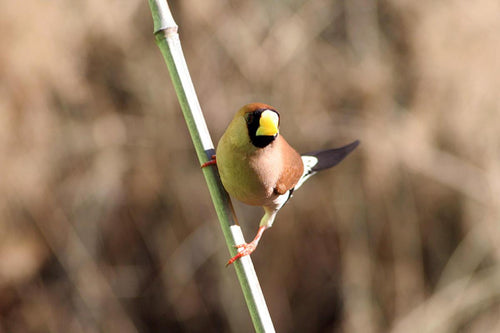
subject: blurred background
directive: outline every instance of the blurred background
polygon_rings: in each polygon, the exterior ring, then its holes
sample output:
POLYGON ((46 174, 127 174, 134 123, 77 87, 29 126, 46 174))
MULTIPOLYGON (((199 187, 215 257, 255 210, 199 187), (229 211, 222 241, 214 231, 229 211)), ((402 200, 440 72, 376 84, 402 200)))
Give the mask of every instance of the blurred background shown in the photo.
MULTIPOLYGON (((299 152, 339 146, 360 138, 362 145, 336 168, 313 177, 285 207, 252 256, 277 332, 500 332, 500 3, 496 0, 461 1, 348 0, 229 1, 225 0, 169 1, 179 29, 186 58, 213 139, 216 143, 235 112, 244 104, 257 101, 274 105, 281 113, 281 132, 299 152)), ((0 175, 0 332, 250 332, 254 330, 233 267, 224 268, 229 254, 163 59, 153 40, 151 15, 146 1, 4 1, 0 3, 0 175)), ((263 211, 234 202, 246 239, 253 238, 263 211)))

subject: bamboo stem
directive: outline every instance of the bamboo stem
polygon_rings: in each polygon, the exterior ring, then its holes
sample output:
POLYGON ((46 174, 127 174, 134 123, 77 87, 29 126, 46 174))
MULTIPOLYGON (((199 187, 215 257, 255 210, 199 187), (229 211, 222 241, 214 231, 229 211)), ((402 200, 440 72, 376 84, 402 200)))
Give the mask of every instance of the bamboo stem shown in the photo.
MULTIPOLYGON (((208 161, 215 152, 213 144, 201 110, 199 102, 192 82, 189 73, 182 50, 178 33, 178 27, 173 18, 166 0, 149 0, 149 4, 153 17, 156 42, 162 53, 167 66, 200 163, 200 165, 208 161)), ((256 332, 275 332, 272 322, 252 261, 248 255, 235 262, 234 266, 255 328, 256 332)), ((244 238, 240 227, 235 216, 230 199, 221 182, 216 168, 206 167, 203 171, 220 224, 231 256, 236 255, 237 251, 234 245, 244 243, 244 238)))

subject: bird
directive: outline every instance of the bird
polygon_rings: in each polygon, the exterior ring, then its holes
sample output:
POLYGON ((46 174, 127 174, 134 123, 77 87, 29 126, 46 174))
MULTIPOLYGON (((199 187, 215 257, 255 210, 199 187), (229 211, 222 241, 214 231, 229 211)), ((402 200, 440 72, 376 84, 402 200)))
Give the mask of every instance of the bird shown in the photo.
POLYGON ((340 162, 360 144, 359 139, 339 148, 316 151, 300 155, 295 149, 291 147, 279 131, 280 115, 276 108, 263 103, 251 103, 244 106, 237 112, 219 141, 215 153, 209 161, 201 165, 202 168, 215 164, 218 169, 221 181, 225 189, 231 196, 248 205, 264 207, 264 214, 259 224, 257 234, 251 242, 235 245, 239 252, 227 262, 226 267, 245 255, 250 255, 256 248, 264 232, 272 226, 278 212, 292 196, 294 192, 302 186, 304 182, 319 171, 333 167, 340 162))

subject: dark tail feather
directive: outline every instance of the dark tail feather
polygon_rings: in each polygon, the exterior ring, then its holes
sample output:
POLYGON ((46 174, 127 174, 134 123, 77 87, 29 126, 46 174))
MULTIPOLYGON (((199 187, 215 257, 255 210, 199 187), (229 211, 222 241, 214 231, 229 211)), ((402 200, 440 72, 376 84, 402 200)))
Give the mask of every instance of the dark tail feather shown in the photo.
POLYGON ((313 172, 318 172, 318 171, 332 167, 336 165, 340 162, 351 152, 359 145, 360 141, 357 140, 347 145, 339 148, 337 148, 312 152, 301 155, 304 156, 315 156, 318 160, 317 164, 310 170, 313 172))

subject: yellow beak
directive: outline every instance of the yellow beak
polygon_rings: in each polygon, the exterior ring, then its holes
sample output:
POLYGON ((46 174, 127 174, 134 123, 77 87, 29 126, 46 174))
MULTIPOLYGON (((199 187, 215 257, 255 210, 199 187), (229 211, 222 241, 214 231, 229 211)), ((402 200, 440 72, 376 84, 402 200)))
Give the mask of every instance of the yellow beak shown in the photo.
POLYGON ((276 135, 279 131, 278 127, 279 121, 279 117, 277 113, 269 110, 266 110, 262 112, 259 123, 259 126, 256 132, 256 136, 272 136, 276 135))

